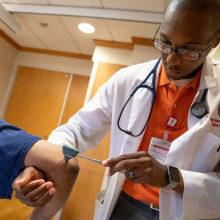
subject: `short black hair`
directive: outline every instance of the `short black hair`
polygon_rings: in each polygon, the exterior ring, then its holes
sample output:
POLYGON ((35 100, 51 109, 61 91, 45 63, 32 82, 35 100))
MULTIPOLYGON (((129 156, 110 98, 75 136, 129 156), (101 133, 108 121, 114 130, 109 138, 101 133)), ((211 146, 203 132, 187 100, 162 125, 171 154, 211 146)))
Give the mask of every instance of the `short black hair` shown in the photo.
POLYGON ((203 13, 203 15, 211 15, 213 19, 212 24, 212 28, 213 32, 218 33, 216 32, 220 31, 220 0, 171 0, 168 5, 166 10, 172 7, 176 10, 192 11, 193 12, 199 13, 203 13))

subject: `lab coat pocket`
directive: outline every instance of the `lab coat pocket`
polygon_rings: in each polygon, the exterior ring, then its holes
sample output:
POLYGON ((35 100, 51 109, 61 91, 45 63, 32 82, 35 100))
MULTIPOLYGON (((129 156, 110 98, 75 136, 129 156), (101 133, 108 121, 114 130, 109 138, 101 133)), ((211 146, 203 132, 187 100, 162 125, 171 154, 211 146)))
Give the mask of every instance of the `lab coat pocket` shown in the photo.
POLYGON ((95 212, 93 220, 97 220, 99 216, 99 214, 103 204, 107 190, 108 189, 105 189, 101 191, 96 195, 96 199, 95 212))
POLYGON ((200 172, 204 173, 213 171, 213 170, 220 159, 220 152, 219 148, 220 144, 220 138, 217 137, 209 133, 205 132, 203 138, 203 140, 198 148, 195 159, 192 165, 192 171, 200 172))

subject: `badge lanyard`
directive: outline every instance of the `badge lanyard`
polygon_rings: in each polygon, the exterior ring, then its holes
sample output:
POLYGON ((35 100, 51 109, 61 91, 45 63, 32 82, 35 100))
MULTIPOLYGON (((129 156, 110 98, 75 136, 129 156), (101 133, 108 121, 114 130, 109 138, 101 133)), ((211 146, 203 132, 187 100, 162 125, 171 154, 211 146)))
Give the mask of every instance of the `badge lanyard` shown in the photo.
POLYGON ((174 127, 176 124, 178 120, 178 119, 175 118, 171 116, 168 116, 166 122, 165 121, 166 129, 166 130, 163 136, 163 139, 167 141, 168 139, 169 129, 174 127))

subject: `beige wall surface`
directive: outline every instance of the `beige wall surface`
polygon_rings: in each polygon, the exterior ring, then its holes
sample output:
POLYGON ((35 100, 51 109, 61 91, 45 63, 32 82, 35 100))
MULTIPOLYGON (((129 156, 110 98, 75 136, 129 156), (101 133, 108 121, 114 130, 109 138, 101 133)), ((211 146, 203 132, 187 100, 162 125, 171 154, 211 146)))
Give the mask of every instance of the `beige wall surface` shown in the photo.
POLYGON ((135 45, 134 48, 132 55, 131 61, 130 65, 133 65, 141 63, 148 62, 152 60, 158 59, 161 55, 161 53, 153 47, 139 45, 135 45))
POLYGON ((4 100, 6 95, 6 93, 9 83, 13 70, 15 61, 18 53, 17 49, 16 49, 1 37, 0 38, 0 118, 2 114, 4 100))
POLYGON ((220 55, 219 54, 215 54, 212 58, 217 61, 220 62, 220 55))
POLYGON ((150 61, 156 59, 160 58, 160 52, 153 47, 140 45, 135 45, 133 50, 122 49, 116 48, 112 48, 101 46, 96 46, 93 56, 92 60, 95 62, 101 62, 115 64, 124 65, 128 66, 150 61))
POLYGON ((19 51, 16 61, 18 65, 26 66, 34 68, 39 68, 44 69, 69 73, 73 73, 79 75, 90 76, 93 64, 92 60, 88 60, 73 58, 65 57, 52 55, 33 53, 29 52, 25 52, 19 51))

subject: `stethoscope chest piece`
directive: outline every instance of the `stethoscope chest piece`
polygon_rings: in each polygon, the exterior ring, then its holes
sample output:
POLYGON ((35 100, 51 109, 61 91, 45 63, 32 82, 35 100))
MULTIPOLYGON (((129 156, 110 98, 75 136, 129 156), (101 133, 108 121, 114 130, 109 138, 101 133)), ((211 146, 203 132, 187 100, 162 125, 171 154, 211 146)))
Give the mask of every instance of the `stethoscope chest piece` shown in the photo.
POLYGON ((193 104, 190 110, 192 115, 198 118, 200 118, 204 117, 207 113, 208 112, 206 104, 203 102, 197 102, 193 104))

